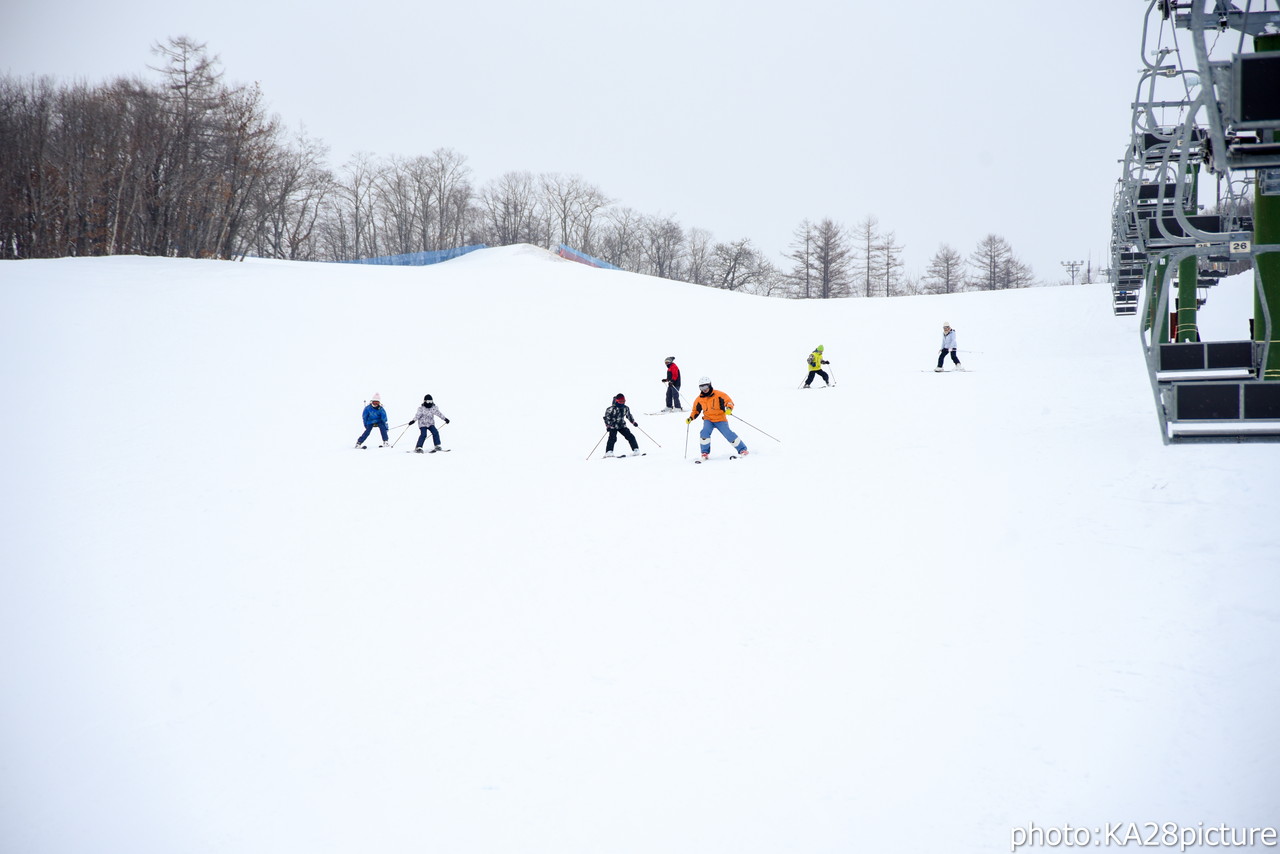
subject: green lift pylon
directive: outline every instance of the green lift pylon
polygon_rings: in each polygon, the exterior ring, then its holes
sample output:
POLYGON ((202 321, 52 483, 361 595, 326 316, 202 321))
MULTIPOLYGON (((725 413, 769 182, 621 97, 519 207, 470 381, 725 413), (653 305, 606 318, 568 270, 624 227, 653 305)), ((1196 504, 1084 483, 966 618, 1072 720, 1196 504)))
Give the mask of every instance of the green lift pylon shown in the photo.
MULTIPOLYGON (((1192 255, 1183 259, 1178 265, 1178 291, 1176 341, 1181 342, 1192 342, 1199 341, 1197 322, 1198 310, 1197 281, 1199 261, 1198 256, 1192 255)), ((1189 189, 1189 197, 1183 211, 1192 216, 1196 211, 1198 196, 1198 187, 1199 167, 1197 163, 1187 167, 1192 177, 1189 189)))

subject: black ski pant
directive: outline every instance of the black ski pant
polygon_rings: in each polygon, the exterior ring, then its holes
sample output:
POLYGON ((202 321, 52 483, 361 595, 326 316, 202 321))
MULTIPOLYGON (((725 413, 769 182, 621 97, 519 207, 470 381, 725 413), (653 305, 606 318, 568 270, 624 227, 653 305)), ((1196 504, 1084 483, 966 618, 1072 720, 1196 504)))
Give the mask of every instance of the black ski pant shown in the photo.
POLYGON ((947 348, 941 349, 937 364, 937 368, 942 368, 945 358, 949 353, 952 360, 955 365, 960 365, 960 361, 957 356, 957 352, 956 348, 947 349, 947 348))
POLYGON ((632 451, 638 451, 638 444, 634 436, 628 428, 624 425, 616 428, 608 428, 608 439, 606 445, 606 453, 611 453, 614 448, 617 436, 620 433, 628 442, 632 451))
POLYGON ((818 369, 820 370, 810 370, 807 378, 804 383, 804 387, 809 387, 816 376, 820 376, 828 386, 830 383, 829 376, 825 371, 818 369))
POLYGON ((680 403, 679 394, 679 384, 668 382, 666 396, 666 407, 678 410, 682 408, 680 403))

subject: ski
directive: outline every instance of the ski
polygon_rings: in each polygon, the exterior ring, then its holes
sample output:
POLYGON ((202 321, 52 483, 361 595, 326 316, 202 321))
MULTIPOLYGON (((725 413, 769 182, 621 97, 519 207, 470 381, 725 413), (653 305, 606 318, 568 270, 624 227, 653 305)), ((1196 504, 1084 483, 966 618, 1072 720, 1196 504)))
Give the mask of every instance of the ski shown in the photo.
MULTIPOLYGON (((437 450, 425 451, 419 451, 415 449, 410 449, 405 452, 410 454, 417 453, 426 454, 437 453, 437 450)), ((438 450, 442 452, 447 452, 453 449, 442 449, 444 448, 438 450)))
MULTIPOLYGON (((696 464, 701 464, 705 462, 709 462, 710 460, 695 459, 693 462, 696 464)), ((727 458, 730 460, 734 460, 738 459, 738 455, 731 455, 727 458)))
POLYGON ((636 457, 647 455, 647 452, 638 452, 630 454, 614 454, 616 455, 602 457, 601 459, 621 459, 629 456, 636 457))

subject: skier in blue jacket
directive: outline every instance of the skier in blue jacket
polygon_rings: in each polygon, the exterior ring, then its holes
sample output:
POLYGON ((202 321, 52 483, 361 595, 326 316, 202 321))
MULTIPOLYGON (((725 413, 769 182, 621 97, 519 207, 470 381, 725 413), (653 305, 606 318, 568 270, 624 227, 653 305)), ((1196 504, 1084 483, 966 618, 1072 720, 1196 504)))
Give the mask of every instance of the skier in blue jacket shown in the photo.
POLYGON ((365 429, 356 442, 355 448, 365 448, 364 442, 376 426, 380 432, 382 440, 380 447, 388 447, 388 416, 380 401, 380 395, 376 393, 363 411, 363 421, 365 429))

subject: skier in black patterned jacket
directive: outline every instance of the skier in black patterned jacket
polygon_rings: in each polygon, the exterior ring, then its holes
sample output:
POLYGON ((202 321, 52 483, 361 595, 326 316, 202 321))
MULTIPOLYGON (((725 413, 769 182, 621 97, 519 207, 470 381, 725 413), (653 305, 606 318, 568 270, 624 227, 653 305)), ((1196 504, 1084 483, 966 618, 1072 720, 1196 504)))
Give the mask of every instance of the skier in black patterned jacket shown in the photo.
POLYGON ((608 434, 605 457, 611 457, 616 456, 613 452, 617 436, 619 432, 628 442, 633 454, 638 453, 638 443, 634 435, 626 426, 627 421, 633 426, 638 426, 626 402, 625 396, 621 392, 614 396, 613 403, 605 411, 603 418, 608 434))

